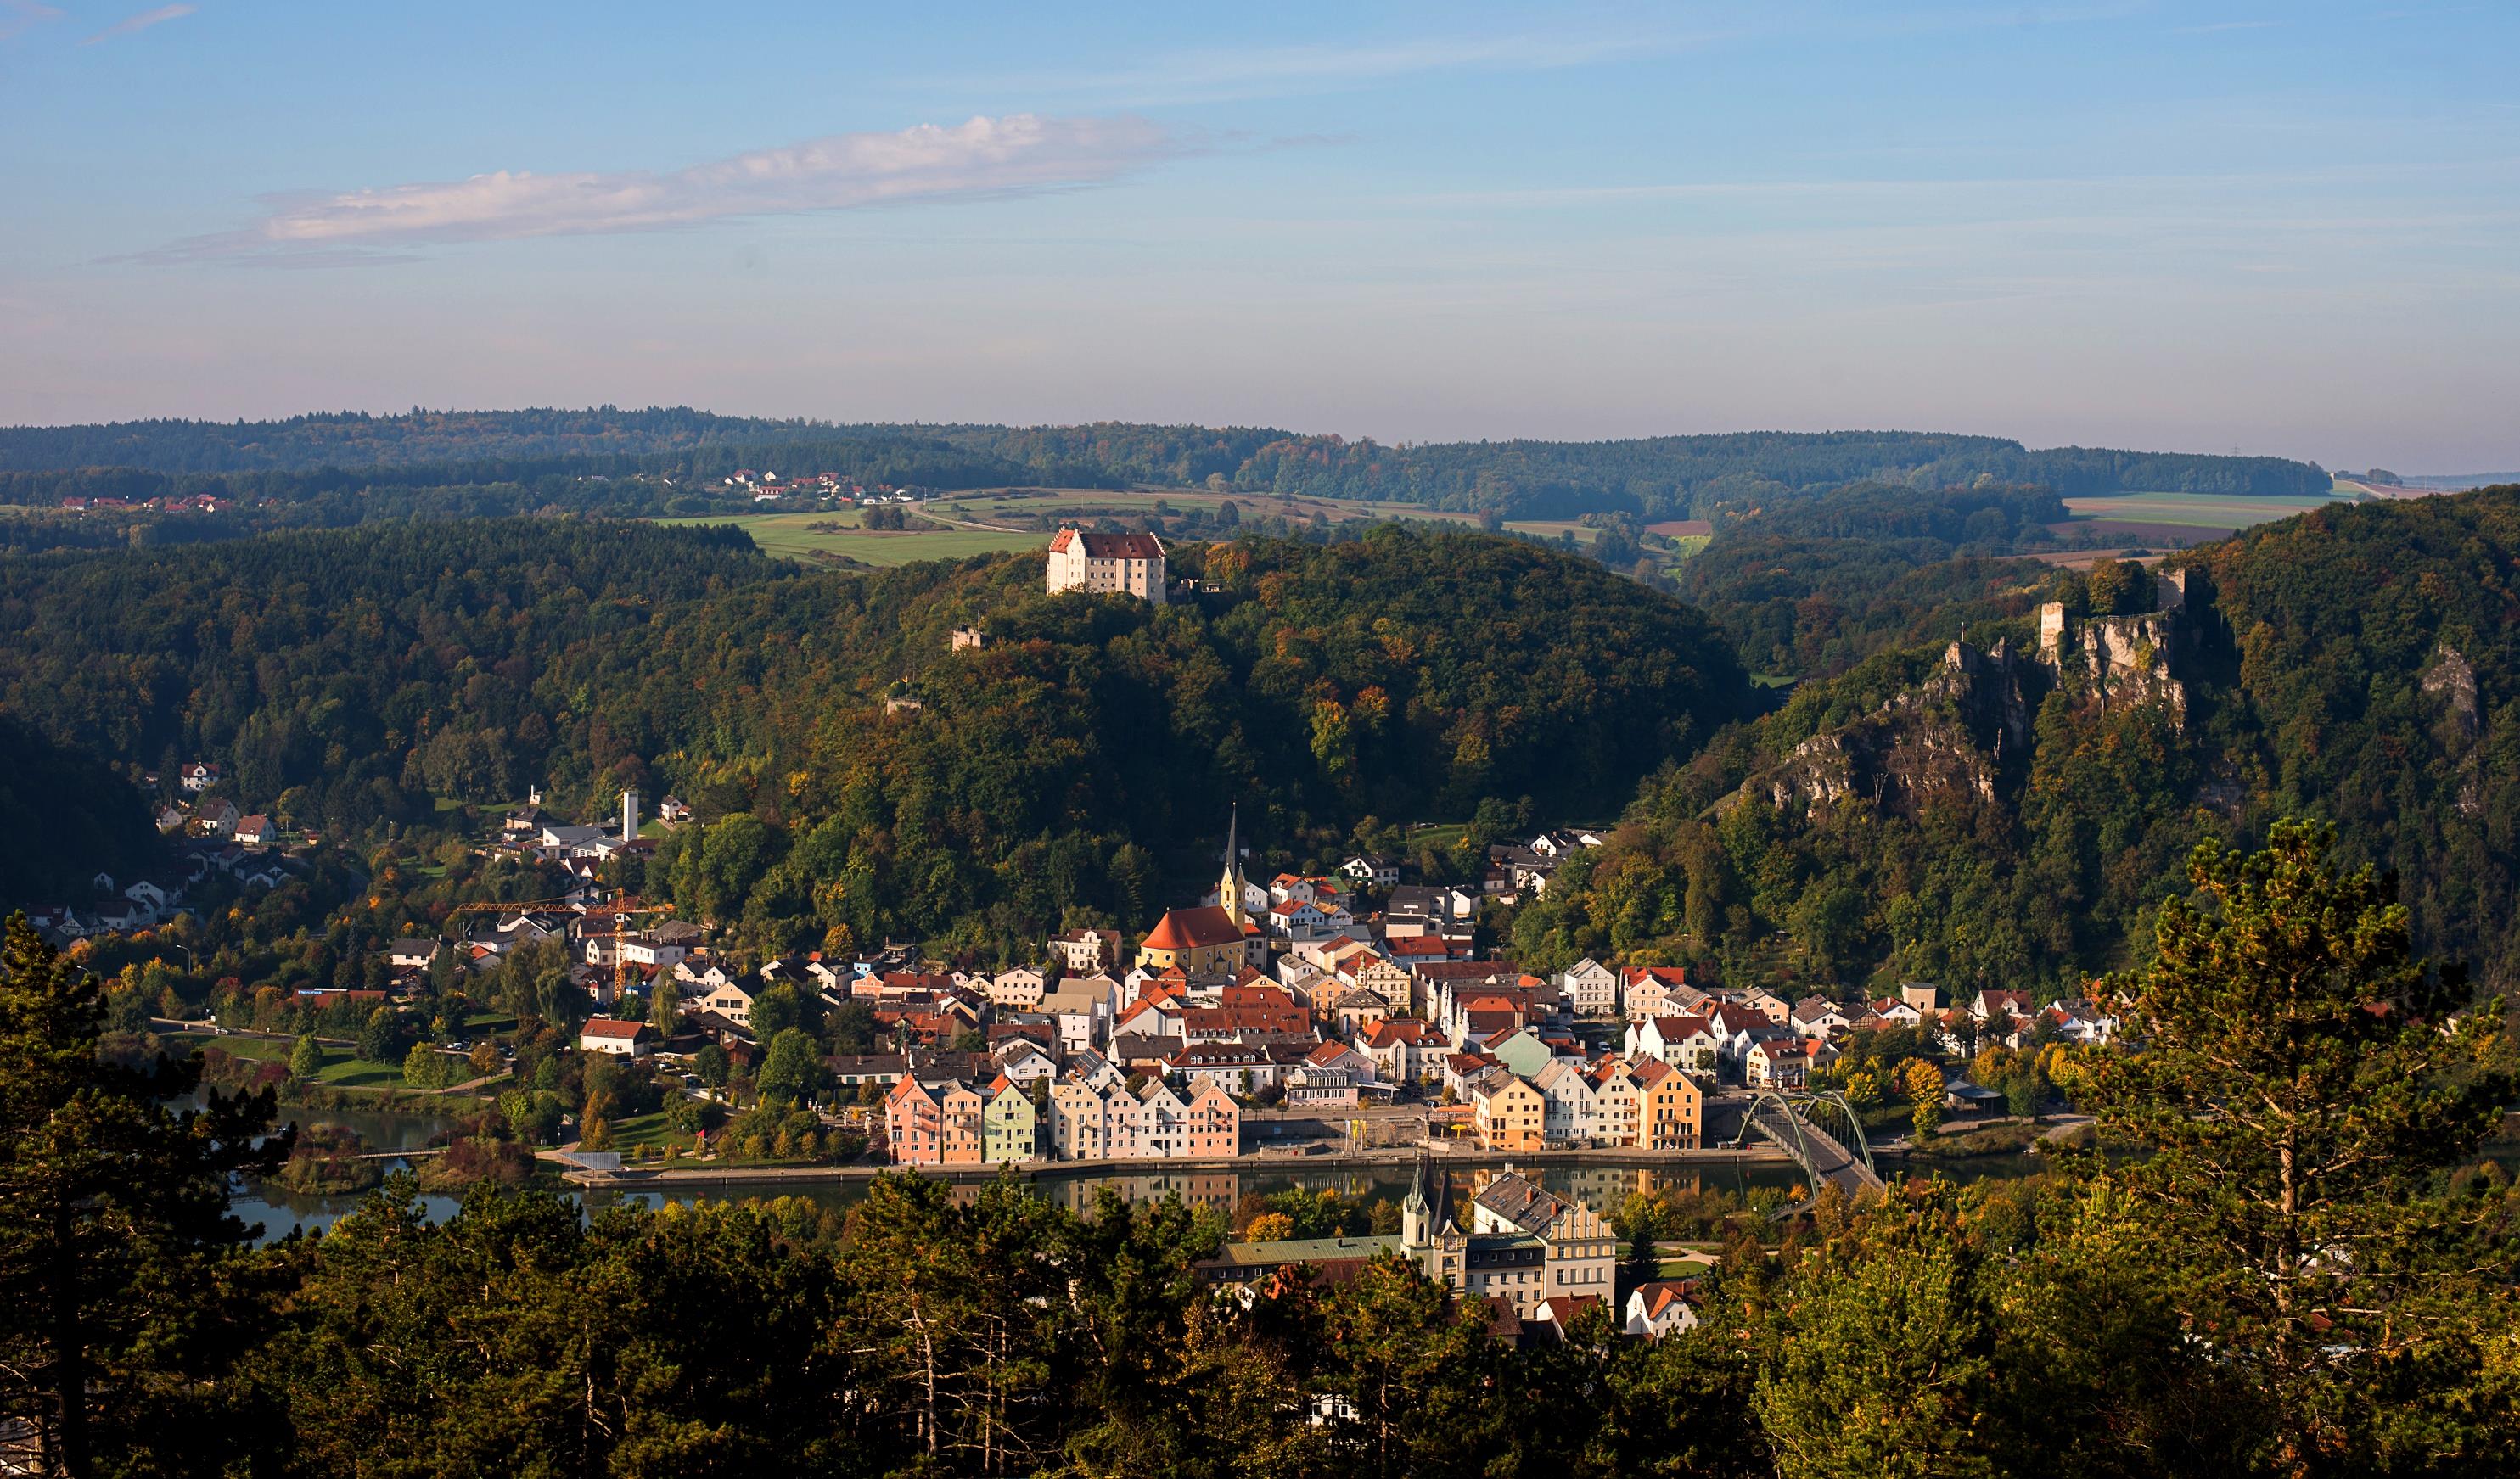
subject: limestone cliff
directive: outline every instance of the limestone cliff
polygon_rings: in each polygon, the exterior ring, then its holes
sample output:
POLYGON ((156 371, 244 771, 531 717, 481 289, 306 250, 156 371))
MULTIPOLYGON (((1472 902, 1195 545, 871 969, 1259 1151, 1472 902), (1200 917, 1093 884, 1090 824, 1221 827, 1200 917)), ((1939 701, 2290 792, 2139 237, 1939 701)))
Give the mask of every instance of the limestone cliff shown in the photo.
POLYGON ((1887 810, 1912 815, 1935 796, 1965 792, 1986 800, 1996 799, 2004 769, 2014 756, 2025 755, 2031 738, 2030 707, 2022 688, 2022 667, 2004 641, 1983 651, 1964 642, 1953 642, 1936 671, 1916 688, 1893 696, 1873 712, 1847 725, 1813 736, 1721 805, 1736 804, 1742 795, 1759 795, 1780 810, 1806 806, 1823 809, 1852 797, 1887 810))

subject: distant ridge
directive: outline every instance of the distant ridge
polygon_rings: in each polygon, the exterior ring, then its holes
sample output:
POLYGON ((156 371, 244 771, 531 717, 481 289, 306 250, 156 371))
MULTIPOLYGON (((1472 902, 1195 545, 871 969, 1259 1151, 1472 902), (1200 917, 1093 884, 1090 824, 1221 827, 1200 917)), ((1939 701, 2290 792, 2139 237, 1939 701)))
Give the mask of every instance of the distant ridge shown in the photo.
POLYGON ((2020 484, 2070 496, 2165 490, 2253 497, 2324 494, 2332 479, 2317 465, 2288 459, 2077 447, 2034 449, 2007 437, 1896 430, 1745 431, 1578 442, 1521 439, 1398 444, 1260 426, 1216 427, 1111 423, 1021 427, 986 425, 859 424, 730 417, 685 408, 604 408, 313 415, 256 424, 164 420, 90 426, 0 427, 0 475, 121 469, 158 477, 324 476, 332 487, 380 482, 456 486, 535 478, 638 474, 716 480, 745 468, 784 472, 904 469, 897 480, 947 491, 1007 485, 1189 487, 1409 504, 1527 518, 1570 518, 1593 513, 1687 518, 1870 481, 1932 488, 2020 484))

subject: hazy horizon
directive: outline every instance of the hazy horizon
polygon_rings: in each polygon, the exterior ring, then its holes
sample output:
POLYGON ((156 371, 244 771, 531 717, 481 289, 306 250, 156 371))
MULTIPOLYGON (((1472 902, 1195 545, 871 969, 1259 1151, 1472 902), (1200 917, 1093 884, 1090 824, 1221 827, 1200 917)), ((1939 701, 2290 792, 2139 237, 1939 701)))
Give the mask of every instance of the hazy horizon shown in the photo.
POLYGON ((412 14, 281 4, 75 5, 0 0, 0 123, 34 146, 0 157, 12 219, 0 236, 0 424, 285 417, 317 410, 680 403, 726 414, 853 421, 1269 425, 1395 442, 1859 427, 1962 431, 2054 444, 2276 455, 2441 476, 2520 468, 2510 346, 2520 326, 2520 110, 2501 95, 2520 18, 2505 8, 2141 4, 1286 7, 1264 15, 1109 6, 950 24, 874 8, 451 7, 412 14))

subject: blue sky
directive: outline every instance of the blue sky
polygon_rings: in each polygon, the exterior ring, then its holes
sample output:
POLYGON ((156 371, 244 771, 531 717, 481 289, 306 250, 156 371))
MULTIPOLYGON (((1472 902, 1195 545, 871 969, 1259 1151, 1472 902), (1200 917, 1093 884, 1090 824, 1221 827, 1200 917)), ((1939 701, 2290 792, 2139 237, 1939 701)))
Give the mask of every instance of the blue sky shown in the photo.
POLYGON ((0 3, 0 422, 609 402, 850 419, 1255 423, 1397 439, 1855 426, 1957 429, 2057 442, 2277 453, 2426 472, 2519 469, 2520 8, 2509 4, 1509 5, 1003 6, 136 3, 0 3))

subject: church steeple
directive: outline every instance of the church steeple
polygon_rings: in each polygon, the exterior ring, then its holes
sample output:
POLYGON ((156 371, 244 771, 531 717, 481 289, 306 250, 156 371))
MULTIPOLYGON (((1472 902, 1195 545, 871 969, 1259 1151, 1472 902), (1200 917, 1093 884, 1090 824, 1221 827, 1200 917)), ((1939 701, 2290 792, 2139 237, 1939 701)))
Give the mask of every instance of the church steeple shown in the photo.
POLYGON ((1230 811, 1229 827, 1224 871, 1218 890, 1218 902, 1238 927, 1247 924, 1243 907, 1243 880, 1238 843, 1238 802, 1230 811))

